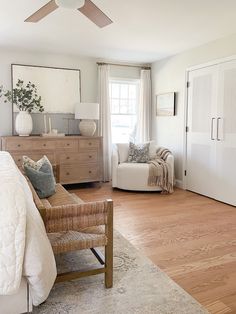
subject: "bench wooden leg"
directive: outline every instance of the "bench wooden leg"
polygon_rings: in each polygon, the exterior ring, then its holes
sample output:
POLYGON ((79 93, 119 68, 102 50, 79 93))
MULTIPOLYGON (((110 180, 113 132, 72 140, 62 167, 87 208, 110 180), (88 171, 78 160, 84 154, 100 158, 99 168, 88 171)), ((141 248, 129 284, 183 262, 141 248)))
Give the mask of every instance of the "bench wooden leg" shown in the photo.
POLYGON ((105 248, 105 263, 106 267, 105 276, 105 284, 106 288, 111 288, 113 285, 113 243, 109 243, 105 248))
POLYGON ((108 200, 108 214, 107 223, 105 227, 105 233, 107 237, 107 244, 105 247, 105 266, 106 270, 105 275, 105 284, 106 288, 111 288, 113 285, 113 204, 112 200, 108 200))

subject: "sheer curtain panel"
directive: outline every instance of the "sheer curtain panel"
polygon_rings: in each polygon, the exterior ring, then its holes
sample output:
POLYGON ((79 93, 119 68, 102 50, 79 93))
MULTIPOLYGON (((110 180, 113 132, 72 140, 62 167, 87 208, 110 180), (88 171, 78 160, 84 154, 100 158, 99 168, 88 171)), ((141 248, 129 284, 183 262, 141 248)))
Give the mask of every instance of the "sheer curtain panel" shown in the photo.
POLYGON ((111 180, 111 154, 112 150, 111 129, 111 117, 110 108, 109 85, 109 65, 98 65, 98 101, 100 105, 100 114, 99 129, 99 133, 103 138, 103 181, 105 182, 111 180))
POLYGON ((141 70, 140 89, 140 99, 138 113, 137 129, 136 138, 136 142, 138 143, 142 143, 150 140, 151 118, 151 70, 147 69, 149 70, 141 70))

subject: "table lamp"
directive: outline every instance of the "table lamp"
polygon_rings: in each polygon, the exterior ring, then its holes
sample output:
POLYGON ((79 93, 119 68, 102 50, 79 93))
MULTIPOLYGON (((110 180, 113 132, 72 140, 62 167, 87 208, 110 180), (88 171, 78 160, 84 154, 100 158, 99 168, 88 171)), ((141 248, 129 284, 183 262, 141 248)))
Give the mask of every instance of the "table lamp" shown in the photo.
POLYGON ((75 119, 83 120, 79 122, 79 126, 80 134, 83 136, 93 136, 96 130, 96 124, 94 120, 99 120, 99 104, 97 103, 77 103, 75 109, 75 119))

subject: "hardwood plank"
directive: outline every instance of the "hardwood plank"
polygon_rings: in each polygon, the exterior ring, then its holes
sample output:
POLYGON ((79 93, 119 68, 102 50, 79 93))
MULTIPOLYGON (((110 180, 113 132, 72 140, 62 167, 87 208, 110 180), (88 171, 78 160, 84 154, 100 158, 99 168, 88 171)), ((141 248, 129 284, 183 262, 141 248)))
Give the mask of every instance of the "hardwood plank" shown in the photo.
POLYGON ((111 189, 110 184, 103 184, 100 188, 96 185, 88 187, 73 187, 73 192, 85 201, 102 200, 108 198, 112 198, 114 202, 114 220, 115 228, 119 231, 133 244, 169 275, 176 282, 207 308, 210 313, 217 314, 232 314, 236 312, 236 208, 197 194, 177 189, 173 195, 162 195, 156 192, 131 192, 111 189))
POLYGON ((227 314, 233 313, 230 308, 226 306, 223 302, 219 301, 215 301, 217 302, 214 302, 210 304, 206 307, 209 312, 213 314, 225 314, 229 313, 227 314))
POLYGON ((224 304, 230 308, 231 308, 232 312, 232 313, 236 313, 236 309, 235 294, 230 294, 232 295, 229 295, 223 298, 221 298, 221 300, 224 304))

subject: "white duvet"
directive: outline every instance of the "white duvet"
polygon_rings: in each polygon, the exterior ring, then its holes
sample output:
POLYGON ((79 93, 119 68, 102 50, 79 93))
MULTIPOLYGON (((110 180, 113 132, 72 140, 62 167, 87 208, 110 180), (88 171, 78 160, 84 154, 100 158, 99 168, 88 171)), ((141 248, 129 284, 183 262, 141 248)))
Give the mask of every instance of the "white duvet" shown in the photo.
POLYGON ((0 152, 0 295, 10 295, 17 292, 19 288, 22 276, 26 277, 29 283, 30 291, 34 305, 36 306, 45 301, 54 283, 56 276, 56 268, 55 261, 51 246, 46 234, 43 222, 39 213, 33 201, 32 194, 26 180, 15 164, 10 154, 4 152, 0 152))

